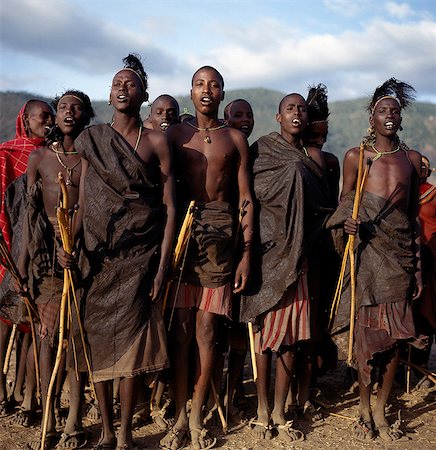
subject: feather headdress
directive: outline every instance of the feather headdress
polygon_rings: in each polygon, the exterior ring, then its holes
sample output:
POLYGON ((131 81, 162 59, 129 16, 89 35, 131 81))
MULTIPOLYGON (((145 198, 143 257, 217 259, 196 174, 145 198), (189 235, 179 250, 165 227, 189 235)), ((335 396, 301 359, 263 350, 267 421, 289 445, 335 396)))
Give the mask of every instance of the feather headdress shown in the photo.
POLYGON ((391 98, 397 101, 397 102, 402 109, 407 107, 414 99, 415 89, 410 85, 408 83, 402 82, 394 78, 390 78, 390 79, 383 83, 381 86, 377 87, 374 93, 368 106, 369 113, 373 113, 378 103, 382 100, 387 98, 391 98))
POLYGON ((324 122, 328 120, 329 113, 328 102, 328 95, 327 87, 321 83, 316 86, 309 86, 309 90, 306 102, 308 107, 308 114, 309 124, 324 122))

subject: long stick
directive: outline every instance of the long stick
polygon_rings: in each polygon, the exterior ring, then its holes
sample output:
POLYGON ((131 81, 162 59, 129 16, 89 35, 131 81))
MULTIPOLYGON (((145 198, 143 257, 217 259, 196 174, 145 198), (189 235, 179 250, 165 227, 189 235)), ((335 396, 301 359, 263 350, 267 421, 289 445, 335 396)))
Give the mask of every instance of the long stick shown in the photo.
POLYGON ((0 262, 11 274, 15 279, 21 291, 26 293, 20 297, 25 305, 28 313, 32 337, 32 344, 34 356, 36 383, 36 397, 39 402, 40 396, 40 386, 39 367, 38 354, 34 321, 39 321, 39 318, 37 310, 33 303, 29 292, 25 290, 25 283, 15 263, 4 238, 2 231, 0 229, 0 252, 1 258, 0 262))
POLYGON ((400 363, 405 364, 419 371, 432 381, 432 382, 436 384, 436 374, 418 365, 402 359, 400 359, 400 363))
POLYGON ((254 337, 253 326, 252 322, 248 322, 248 330, 250 347, 251 361, 252 362, 253 378, 254 382, 256 382, 258 375, 256 358, 254 341, 254 337))
POLYGON ((218 412, 222 426, 223 432, 226 434, 228 430, 228 425, 223 412, 217 392, 214 383, 212 379, 211 380, 211 387, 214 398, 215 403, 217 407, 218 412))
MULTIPOLYGON (((350 316, 349 347, 348 345, 348 364, 351 365, 352 360, 354 336, 354 332, 356 308, 356 283, 355 260, 354 248, 355 242, 355 235, 350 235, 349 239, 350 241, 349 251, 350 261, 350 281, 351 293, 350 316)), ((353 207, 352 218, 357 221, 360 203, 360 202, 369 168, 371 159, 368 158, 364 173, 362 175, 363 165, 363 158, 365 145, 363 141, 360 146, 358 176, 357 178, 356 189, 353 207)))
MULTIPOLYGON (((50 413, 51 399, 53 388, 59 368, 61 360, 63 346, 65 314, 67 299, 70 287, 69 278, 67 269, 64 269, 64 276, 62 296, 61 298, 59 316, 59 333, 58 344, 55 363, 51 376, 47 392, 45 408, 43 404, 44 415, 42 427, 41 444, 41 450, 45 450, 45 441, 47 433, 48 420, 50 413)), ((62 215, 67 211, 68 205, 68 192, 61 172, 58 175, 58 179, 61 189, 60 207, 57 208, 57 217, 63 246, 66 251, 70 250, 68 253, 71 253, 70 244, 68 237, 66 236, 65 223, 65 217, 62 215)))
POLYGON ((36 339, 36 335, 34 323, 30 307, 30 303, 25 301, 25 303, 29 317, 30 323, 31 333, 33 344, 32 343, 33 350, 35 370, 36 382, 36 397, 39 404, 41 396, 40 386, 39 365, 39 359, 36 339))
MULTIPOLYGON (((189 205, 182 224, 180 231, 178 235, 177 241, 173 255, 171 267, 172 271, 176 269, 180 261, 184 249, 187 244, 189 238, 193 220, 193 209, 195 205, 195 201, 191 201, 189 205)), ((172 283, 172 279, 169 279, 166 285, 165 291, 163 299, 162 312, 164 315, 170 288, 172 283)))
MULTIPOLYGON (((342 261, 340 273, 337 284, 330 311, 329 322, 328 328, 330 332, 332 329, 335 317, 337 313, 341 296, 346 267, 348 261, 348 257, 350 252, 351 236, 349 236, 346 244, 342 261)), ((366 180, 372 161, 369 157, 367 160, 367 164, 365 168, 359 188, 359 199, 361 199, 366 180)))
POLYGON ((12 329, 8 344, 7 350, 4 363, 3 370, 3 374, 6 375, 9 369, 9 364, 13 346, 15 340, 17 329, 17 324, 13 323, 12 329))
POLYGON ((63 290, 61 300, 60 307, 59 336, 59 340, 57 350, 55 363, 50 380, 47 392, 45 408, 43 407, 44 413, 44 417, 42 429, 41 444, 41 450, 45 450, 45 440, 47 432, 47 428, 50 411, 50 406, 52 393, 61 360, 63 344, 66 303, 69 287, 68 278, 65 273, 66 269, 64 269, 64 279, 63 290))

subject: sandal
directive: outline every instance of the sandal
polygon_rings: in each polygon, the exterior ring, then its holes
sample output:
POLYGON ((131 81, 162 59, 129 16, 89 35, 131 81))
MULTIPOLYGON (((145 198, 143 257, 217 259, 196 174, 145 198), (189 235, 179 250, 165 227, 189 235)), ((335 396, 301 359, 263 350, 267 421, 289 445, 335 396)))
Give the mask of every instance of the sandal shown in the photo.
POLYGON ((0 418, 4 417, 10 414, 10 403, 6 400, 2 400, 0 403, 0 418))
POLYGON ((273 426, 277 431, 279 437, 290 442, 299 442, 305 439, 304 433, 301 431, 293 428, 293 421, 289 420, 282 424, 274 424, 273 426))
POLYGON ((68 434, 63 432, 59 441, 55 448, 58 449, 79 449, 85 446, 87 442, 86 434, 84 430, 79 430, 68 434))
POLYGON ((271 440, 273 436, 272 435, 272 427, 270 423, 267 423, 259 421, 256 416, 256 418, 254 418, 249 421, 249 425, 256 437, 260 439, 271 440))
POLYGON ((34 421, 35 419, 35 413, 31 410, 27 410, 22 407, 18 407, 17 410, 14 415, 10 418, 9 423, 9 425, 17 425, 25 427, 30 427, 34 421))
POLYGON ((150 414, 150 416, 154 423, 160 427, 161 429, 166 430, 174 426, 174 419, 172 418, 166 418, 165 416, 167 408, 165 404, 162 408, 158 409, 153 408, 153 409, 150 414))
POLYGON ((375 437, 373 426, 371 421, 366 421, 360 416, 353 426, 353 432, 356 439, 362 442, 367 442, 373 440, 375 437))
MULTIPOLYGON (((48 450, 54 448, 58 435, 56 432, 47 432, 44 444, 44 450, 48 450)), ((40 450, 41 448, 41 435, 39 435, 39 436, 27 444, 26 448, 30 450, 40 450)))
POLYGON ((323 421, 323 416, 321 412, 319 406, 317 409, 310 401, 306 401, 306 402, 302 410, 302 414, 304 419, 305 420, 312 423, 315 423, 323 421))
POLYGON ((176 450, 185 448, 188 441, 188 429, 179 429, 173 426, 168 432, 161 440, 159 444, 160 448, 164 450, 176 450), (174 443, 176 443, 176 447, 173 446, 174 443))
POLYGON ((205 428, 192 428, 190 430, 191 438, 191 442, 190 449, 195 450, 205 450, 213 448, 216 444, 217 438, 213 437, 213 438, 208 435, 208 430, 205 428), (197 437, 197 439, 194 438, 197 437))

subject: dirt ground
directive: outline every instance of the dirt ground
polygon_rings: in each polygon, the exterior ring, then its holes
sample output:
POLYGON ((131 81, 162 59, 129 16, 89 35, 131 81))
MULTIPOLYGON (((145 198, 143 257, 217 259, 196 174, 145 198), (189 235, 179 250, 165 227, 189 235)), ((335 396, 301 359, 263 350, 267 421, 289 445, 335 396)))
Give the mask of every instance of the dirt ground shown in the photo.
MULTIPOLYGON (((349 384, 346 380, 346 364, 340 363, 336 369, 319 379, 319 386, 325 397, 333 406, 321 409, 325 417, 323 422, 313 426, 301 420, 295 422, 295 426, 306 434, 306 439, 293 445, 288 444, 277 437, 270 440, 257 440, 248 426, 243 426, 224 435, 218 425, 208 425, 212 435, 218 438, 216 448, 223 449, 253 450, 268 449, 285 449, 290 448, 306 450, 335 449, 390 449, 394 447, 398 450, 413 449, 425 450, 436 449, 436 387, 416 389, 412 389, 409 394, 405 393, 404 383, 396 382, 392 392, 388 409, 388 420, 393 423, 401 410, 401 429, 405 433, 402 439, 392 444, 388 444, 378 439, 365 444, 354 440, 352 429, 353 421, 357 414, 358 394, 348 392, 349 384)), ((36 426, 28 428, 10 424, 10 417, 0 418, 0 450, 9 450, 25 448, 27 443, 35 436, 38 430, 36 426)), ((156 424, 150 423, 134 431, 134 439, 139 448, 158 449, 158 444, 164 433, 156 424)), ((91 449, 97 443, 100 431, 100 421, 83 420, 88 439, 85 449, 91 449)), ((247 413, 247 418, 254 417, 256 408, 255 387, 252 379, 245 379, 245 385, 250 407, 247 413)), ((434 372, 436 371, 436 345, 433 345, 429 368, 434 372)), ((412 373, 412 387, 416 385, 421 377, 412 373)), ((245 372, 249 376, 251 371, 247 364, 245 372)), ((401 368, 399 372, 400 378, 405 369, 401 368)))

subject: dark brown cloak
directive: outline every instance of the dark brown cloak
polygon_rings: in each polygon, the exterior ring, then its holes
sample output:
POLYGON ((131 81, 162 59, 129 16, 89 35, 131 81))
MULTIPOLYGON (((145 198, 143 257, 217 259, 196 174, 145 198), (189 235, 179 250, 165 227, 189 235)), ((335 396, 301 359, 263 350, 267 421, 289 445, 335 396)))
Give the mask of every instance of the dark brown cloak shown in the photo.
POLYGON ((255 243, 250 286, 241 301, 241 321, 252 321, 263 312, 267 311, 280 301, 286 289, 296 285, 304 259, 308 257, 321 234, 326 215, 331 210, 325 207, 328 203, 328 188, 321 168, 300 150, 288 143, 280 134, 274 132, 261 138, 249 148, 254 156, 253 172, 256 203, 256 215, 259 226, 257 243, 255 243))
MULTIPOLYGON (((359 209, 359 218, 361 222, 355 242, 356 280, 356 291, 357 309, 361 306, 368 306, 410 300, 413 293, 415 268, 415 255, 413 249, 412 229, 409 217, 388 200, 369 192, 364 192, 359 209)), ((343 252, 345 237, 343 229, 343 225, 346 219, 351 217, 355 191, 351 191, 342 201, 334 214, 328 220, 327 225, 332 231, 337 249, 343 252)), ((341 300, 333 327, 332 334, 348 329, 350 314, 350 285, 349 268, 347 266, 341 300)))
MULTIPOLYGON (((14 180, 8 187, 4 195, 4 210, 10 224, 11 236, 11 254, 16 264, 19 258, 23 224, 23 219, 26 213, 26 200, 27 178, 26 174, 24 174, 14 180)), ((5 272, 5 276, 0 284, 0 315, 14 323, 18 323, 23 319, 22 315, 25 309, 17 306, 22 304, 19 296, 12 287, 12 278, 9 272, 5 272)))
MULTIPOLYGON (((83 246, 81 253, 80 265, 82 278, 81 307, 84 312, 84 325, 91 352, 93 370, 98 371, 115 365, 142 334, 147 336, 147 329, 154 326, 151 322, 152 310, 162 308, 159 304, 152 304, 148 296, 159 259, 159 250, 164 228, 164 213, 162 201, 162 188, 160 168, 157 161, 147 165, 134 153, 132 148, 123 137, 107 125, 97 125, 84 130, 75 142, 75 146, 83 158, 90 162, 85 182, 85 198, 83 224, 83 246)), ((154 351, 163 355, 161 367, 139 367, 143 371, 163 368, 167 364, 165 335, 162 341, 156 343, 154 351)))

